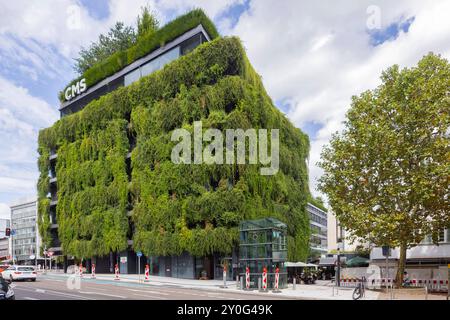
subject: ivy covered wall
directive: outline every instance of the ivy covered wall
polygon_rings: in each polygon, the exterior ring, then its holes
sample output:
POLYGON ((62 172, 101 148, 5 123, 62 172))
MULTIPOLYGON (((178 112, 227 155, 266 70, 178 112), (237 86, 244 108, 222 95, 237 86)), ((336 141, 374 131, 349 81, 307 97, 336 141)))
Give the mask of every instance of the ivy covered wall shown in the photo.
POLYGON ((241 220, 265 217, 275 217, 288 224, 288 260, 295 261, 306 259, 309 249, 309 219, 304 208, 309 196, 306 161, 309 151, 308 137, 289 122, 273 104, 263 87, 262 82, 249 63, 238 38, 219 38, 202 45, 189 54, 178 59, 156 72, 127 87, 121 88, 92 102, 79 112, 61 119, 50 128, 41 131, 39 137, 39 166, 41 173, 38 185, 40 228, 44 241, 48 241, 49 183, 48 174, 49 164, 48 160, 51 150, 57 150, 57 173, 58 195, 57 215, 59 237, 65 253, 79 257, 89 257, 125 249, 127 245, 127 237, 132 237, 134 249, 143 251, 145 255, 176 255, 186 251, 196 256, 210 255, 214 252, 229 253, 238 243, 237 226, 241 220), (171 142, 171 132, 178 127, 193 131, 193 121, 202 120, 203 129, 264 128, 280 128, 280 171, 274 176, 260 176, 259 165, 176 165, 170 161, 171 150, 177 142, 171 142), (130 165, 127 169, 127 154, 132 148, 130 165), (130 226, 127 215, 128 209, 132 212, 130 226))

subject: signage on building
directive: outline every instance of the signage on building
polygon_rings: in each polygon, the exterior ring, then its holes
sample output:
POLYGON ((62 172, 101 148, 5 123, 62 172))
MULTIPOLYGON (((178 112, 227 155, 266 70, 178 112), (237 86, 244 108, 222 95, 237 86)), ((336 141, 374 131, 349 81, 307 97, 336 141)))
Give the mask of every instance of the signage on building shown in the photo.
POLYGON ((82 93, 86 91, 87 87, 85 78, 84 78, 72 85, 67 87, 64 92, 65 99, 68 101, 74 98, 82 93))

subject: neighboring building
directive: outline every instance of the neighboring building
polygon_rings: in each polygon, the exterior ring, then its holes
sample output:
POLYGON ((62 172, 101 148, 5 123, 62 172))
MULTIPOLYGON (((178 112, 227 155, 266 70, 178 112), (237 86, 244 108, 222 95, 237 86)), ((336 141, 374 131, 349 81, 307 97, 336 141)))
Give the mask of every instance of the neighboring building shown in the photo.
POLYGON ((328 231, 327 212, 317 207, 310 203, 308 203, 306 208, 310 218, 310 229, 311 233, 310 240, 310 246, 312 255, 318 258, 319 257, 325 255, 328 251, 328 231))
MULTIPOLYGON (((408 268, 442 267, 450 264, 450 229, 440 231, 439 241, 439 245, 433 244, 431 237, 427 237, 418 245, 407 250, 406 258, 407 258, 406 264, 408 268)), ((382 266, 384 266, 386 259, 382 254, 382 250, 380 247, 376 247, 371 250, 371 254, 370 256, 372 263, 382 266)), ((397 262, 399 258, 399 248, 391 249, 391 255, 388 260, 392 263, 397 262)))
POLYGON ((6 236, 6 229, 11 227, 10 226, 10 220, 8 219, 0 219, 0 261, 8 260, 10 257, 10 238, 6 236))
POLYGON ((350 233, 341 226, 332 211, 328 211, 328 251, 335 253, 338 249, 342 252, 354 252, 357 248, 361 246, 367 248, 368 244, 361 240, 350 240, 350 233))
POLYGON ((39 252, 41 243, 37 223, 37 201, 35 197, 29 197, 27 198, 20 199, 10 204, 11 212, 11 245, 12 255, 15 263, 22 264, 33 264, 37 261, 31 257, 35 256, 36 259, 41 259, 39 252))
POLYGON ((97 272, 113 272, 116 262, 120 267, 120 273, 137 273, 137 250, 143 251, 140 271, 147 262, 153 275, 196 278, 205 274, 210 278, 221 278, 223 261, 231 261, 233 269, 237 269, 238 225, 244 215, 258 220, 277 210, 277 219, 290 221, 291 248, 299 256, 305 253, 307 228, 301 225, 307 212, 299 212, 290 206, 301 201, 303 186, 308 184, 306 176, 297 173, 306 171, 308 137, 289 122, 273 104, 264 89, 259 77, 250 65, 240 41, 232 37, 220 38, 211 21, 199 10, 194 10, 166 25, 134 47, 113 56, 88 70, 82 77, 65 89, 60 108, 61 120, 51 127, 41 131, 39 137, 39 164, 41 173, 38 185, 39 203, 39 219, 43 241, 54 255, 63 257, 65 266, 82 261, 89 270, 91 263, 95 263, 97 272), (255 128, 279 129, 287 140, 281 141, 283 156, 289 157, 290 168, 281 168, 284 178, 261 177, 258 170, 246 170, 247 165, 201 166, 193 167, 174 164, 170 159, 171 131, 177 128, 190 128, 196 120, 202 120, 206 126, 228 129, 239 128, 241 124, 255 128), (305 237, 296 236, 303 232, 305 237))
MULTIPOLYGON (((445 266, 450 264, 450 229, 440 231, 439 242, 439 246, 432 243, 431 237, 426 237, 419 245, 407 250, 407 268, 413 268, 418 267, 420 268, 445 266)), ((358 246, 362 246, 368 248, 369 244, 365 242, 356 240, 352 243, 348 238, 348 232, 340 226, 333 214, 329 211, 328 218, 329 227, 328 232, 328 249, 335 254, 339 243, 341 252, 354 252, 358 246)), ((375 247, 370 250, 370 255, 371 263, 384 267, 386 263, 386 258, 382 255, 382 251, 381 247, 375 247)), ((399 258, 399 248, 391 249, 391 257, 388 259, 389 265, 395 267, 399 258)))

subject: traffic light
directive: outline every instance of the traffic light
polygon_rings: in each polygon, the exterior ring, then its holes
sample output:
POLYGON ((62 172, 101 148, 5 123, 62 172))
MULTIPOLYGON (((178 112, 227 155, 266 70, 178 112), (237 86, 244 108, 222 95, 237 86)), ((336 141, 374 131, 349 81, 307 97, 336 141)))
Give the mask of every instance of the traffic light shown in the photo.
POLYGON ((6 236, 9 237, 11 233, 11 229, 10 228, 6 228, 5 233, 6 236))

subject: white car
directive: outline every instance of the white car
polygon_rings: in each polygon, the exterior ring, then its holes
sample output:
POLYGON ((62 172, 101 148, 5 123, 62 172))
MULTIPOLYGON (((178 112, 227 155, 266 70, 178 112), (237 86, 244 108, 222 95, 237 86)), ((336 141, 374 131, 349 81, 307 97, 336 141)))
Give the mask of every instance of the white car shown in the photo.
POLYGON ((18 280, 28 280, 35 281, 36 279, 36 274, 37 274, 33 266, 24 266, 14 265, 12 266, 2 272, 2 275, 4 279, 13 281, 18 280))

